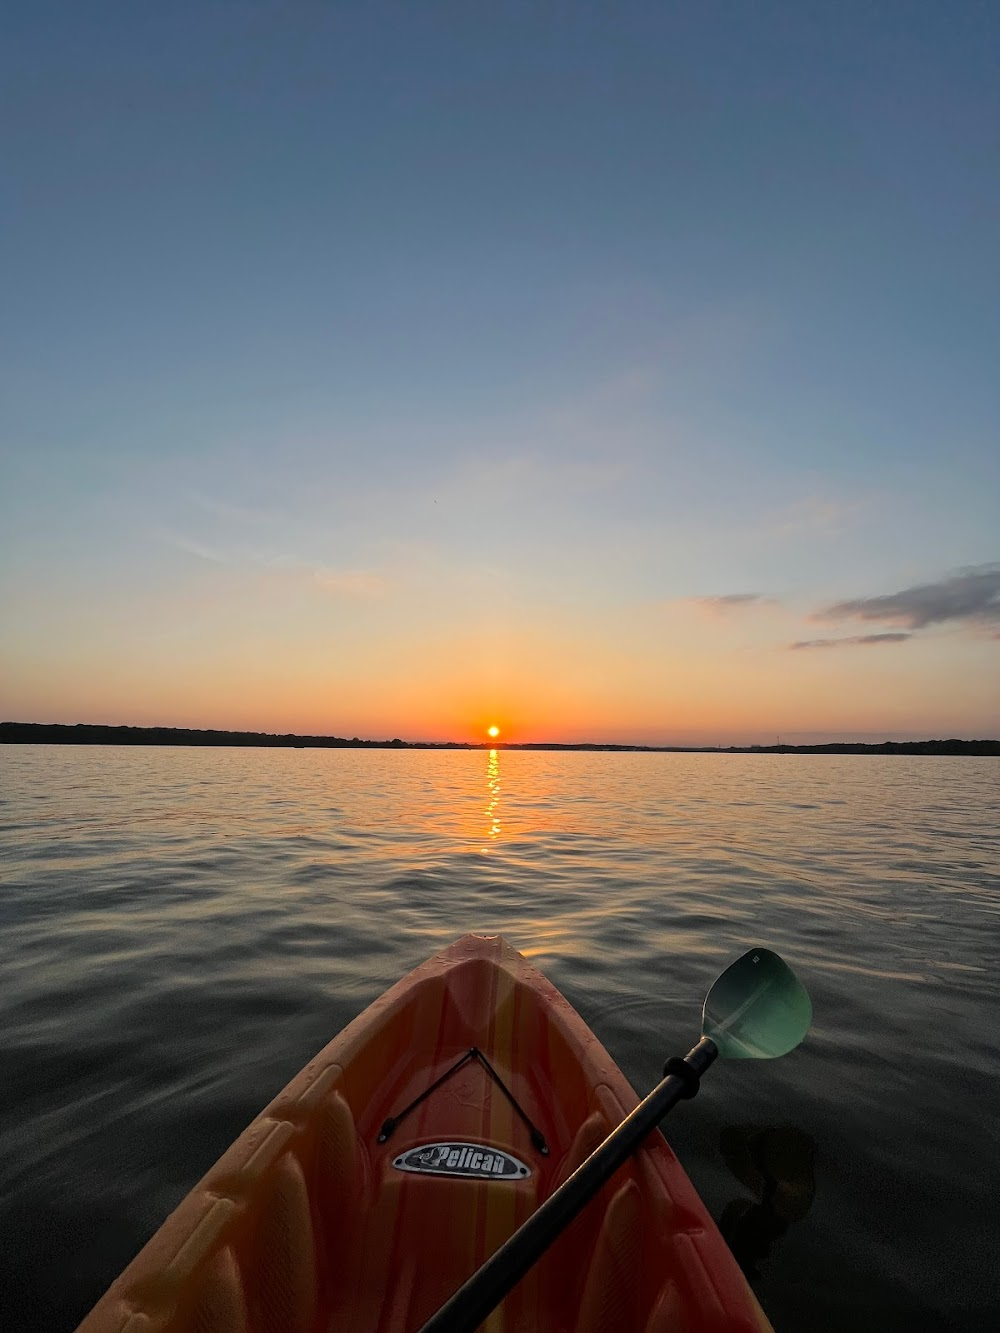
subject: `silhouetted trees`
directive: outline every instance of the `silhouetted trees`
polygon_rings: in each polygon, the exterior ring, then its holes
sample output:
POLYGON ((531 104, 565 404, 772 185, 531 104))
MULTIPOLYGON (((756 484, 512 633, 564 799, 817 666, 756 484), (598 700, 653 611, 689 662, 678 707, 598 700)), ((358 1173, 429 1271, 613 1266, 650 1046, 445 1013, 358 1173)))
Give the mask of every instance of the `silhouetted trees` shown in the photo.
POLYGON ((913 755, 1000 755, 1000 739, 961 740, 957 739, 876 743, 832 743, 813 745, 731 746, 721 752, 718 746, 688 747, 590 743, 556 743, 536 742, 517 744, 498 742, 407 742, 398 737, 391 740, 365 740, 354 738, 166 727, 147 727, 7 722, 0 723, 0 743, 17 744, 161 745, 283 748, 353 748, 496 749, 559 751, 792 754, 890 754, 913 755))

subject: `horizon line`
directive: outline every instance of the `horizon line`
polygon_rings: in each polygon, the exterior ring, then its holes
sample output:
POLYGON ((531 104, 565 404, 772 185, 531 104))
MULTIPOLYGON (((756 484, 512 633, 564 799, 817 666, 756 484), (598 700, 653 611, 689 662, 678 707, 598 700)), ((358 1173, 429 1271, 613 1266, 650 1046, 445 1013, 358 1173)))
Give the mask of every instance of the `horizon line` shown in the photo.
POLYGON ((588 741, 423 740, 348 738, 329 734, 257 731, 244 729, 96 723, 44 723, 7 720, 0 722, 0 743, 102 744, 114 744, 118 733, 130 733, 128 744, 164 745, 173 741, 181 745, 241 748, 340 748, 593 751, 617 752, 730 753, 849 752, 904 749, 912 752, 923 747, 951 747, 955 753, 964 753, 970 747, 982 747, 983 753, 1000 752, 1000 738, 929 737, 925 739, 865 741, 834 740, 817 742, 727 745, 720 743, 691 745, 588 741), (44 740, 31 734, 40 732, 49 733, 44 740))

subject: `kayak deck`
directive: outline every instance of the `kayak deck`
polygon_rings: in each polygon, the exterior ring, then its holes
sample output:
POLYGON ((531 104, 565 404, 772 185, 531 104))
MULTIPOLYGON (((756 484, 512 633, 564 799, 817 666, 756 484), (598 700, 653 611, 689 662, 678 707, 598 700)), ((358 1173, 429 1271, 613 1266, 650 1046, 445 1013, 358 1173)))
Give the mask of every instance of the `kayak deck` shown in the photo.
MULTIPOLYGON (((329 1333, 412 1333, 430 1316, 571 1173, 638 1102, 635 1094, 597 1039, 555 988, 503 939, 466 936, 402 979, 335 1038, 255 1120, 173 1213, 80 1326, 79 1333, 329 1333), (397 1120, 383 1143, 379 1131, 397 1120)), ((588 1206, 483 1326, 491 1331, 574 1330, 578 1333, 692 1333, 696 1330, 767 1330, 770 1326, 692 1185, 662 1136, 655 1133, 588 1206)))

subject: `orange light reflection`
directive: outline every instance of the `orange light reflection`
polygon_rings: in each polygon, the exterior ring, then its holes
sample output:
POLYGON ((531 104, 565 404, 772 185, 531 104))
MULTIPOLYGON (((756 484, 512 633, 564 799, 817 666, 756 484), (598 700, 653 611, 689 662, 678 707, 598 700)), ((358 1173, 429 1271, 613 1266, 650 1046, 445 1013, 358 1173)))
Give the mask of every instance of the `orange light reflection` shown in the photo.
MULTIPOLYGON (((490 749, 487 767, 487 805, 484 812, 489 823, 488 837, 492 841, 496 841, 499 837, 501 830, 501 823, 499 813, 500 787, 500 775, 499 754, 496 749, 490 749)), ((483 852, 489 851, 488 847, 483 847, 483 852)))

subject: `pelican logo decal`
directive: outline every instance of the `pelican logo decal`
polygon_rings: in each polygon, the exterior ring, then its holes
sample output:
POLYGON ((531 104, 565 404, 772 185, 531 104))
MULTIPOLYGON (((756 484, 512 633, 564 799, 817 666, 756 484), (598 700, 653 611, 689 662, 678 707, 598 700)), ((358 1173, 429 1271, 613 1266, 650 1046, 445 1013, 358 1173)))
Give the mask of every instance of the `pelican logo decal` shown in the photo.
POLYGON ((530 1168, 512 1155, 498 1148, 469 1142, 438 1142, 417 1146, 395 1157, 392 1163, 397 1169, 408 1172, 477 1179, 517 1181, 530 1176, 530 1168))

